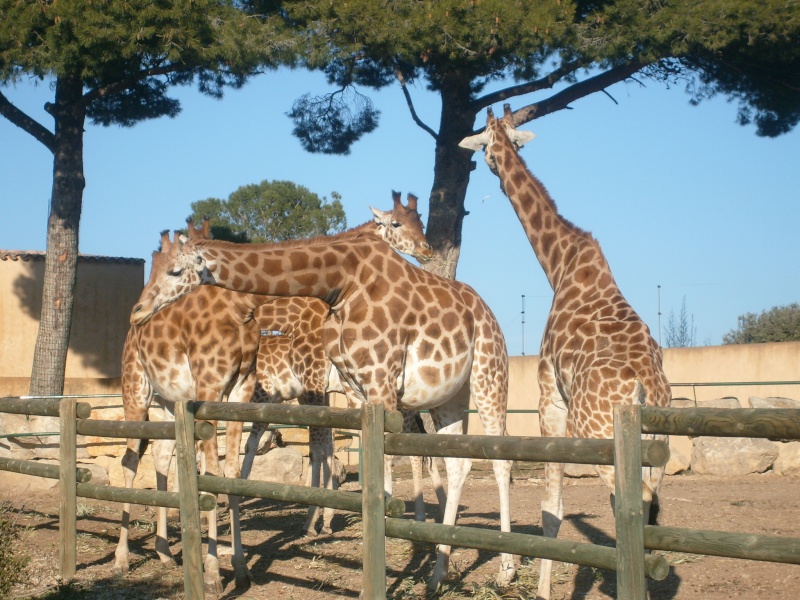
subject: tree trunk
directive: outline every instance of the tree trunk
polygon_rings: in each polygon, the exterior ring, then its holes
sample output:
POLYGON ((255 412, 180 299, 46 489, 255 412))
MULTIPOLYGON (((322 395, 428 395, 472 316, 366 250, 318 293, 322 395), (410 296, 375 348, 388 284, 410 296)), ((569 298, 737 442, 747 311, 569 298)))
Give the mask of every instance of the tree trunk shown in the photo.
POLYGON ((429 214, 426 235, 434 250, 434 258, 422 268, 445 278, 455 279, 461 244, 463 219, 467 213, 464 206, 470 172, 475 168, 472 153, 459 147, 458 143, 473 132, 474 109, 469 106, 469 81, 454 75, 451 80, 444 82, 441 89, 442 111, 435 151, 434 179, 429 202, 429 214))
POLYGON ((30 395, 59 395, 63 394, 67 352, 71 325, 77 269, 79 224, 82 205, 82 195, 85 184, 83 168, 83 130, 85 119, 85 108, 82 98, 82 84, 80 78, 60 77, 56 81, 55 104, 48 107, 55 120, 53 181, 47 241, 41 319, 34 354, 30 386, 30 395))

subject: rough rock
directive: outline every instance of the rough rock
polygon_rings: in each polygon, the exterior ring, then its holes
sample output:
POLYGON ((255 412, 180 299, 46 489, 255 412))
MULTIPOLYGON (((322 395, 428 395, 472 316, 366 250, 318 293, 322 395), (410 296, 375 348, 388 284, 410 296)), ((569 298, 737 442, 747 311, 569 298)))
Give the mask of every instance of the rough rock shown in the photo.
POLYGON ((761 473, 769 469, 775 461, 778 455, 778 448, 776 444, 764 439, 705 437, 698 437, 693 440, 691 464, 692 471, 698 474, 721 475, 744 475, 754 473, 761 473))
POLYGON ((304 466, 303 455, 298 451, 291 448, 275 448, 266 454, 255 457, 252 470, 249 477, 250 480, 256 480, 282 483, 303 484, 304 466))
POLYGON ((722 408, 737 409, 742 408, 740 401, 734 397, 724 397, 715 399, 697 402, 697 408, 722 408))
POLYGON ((789 398, 775 397, 762 398, 758 397, 750 397, 748 401, 750 408, 774 408, 778 409, 787 408, 795 409, 800 408, 800 402, 789 398))
POLYGON ((778 456, 773 465, 774 474, 786 476, 800 476, 800 441, 777 444, 778 448, 778 456))
POLYGON ((673 446, 670 446, 670 457, 665 469, 665 475, 673 475, 690 470, 691 465, 690 458, 683 452, 673 446))

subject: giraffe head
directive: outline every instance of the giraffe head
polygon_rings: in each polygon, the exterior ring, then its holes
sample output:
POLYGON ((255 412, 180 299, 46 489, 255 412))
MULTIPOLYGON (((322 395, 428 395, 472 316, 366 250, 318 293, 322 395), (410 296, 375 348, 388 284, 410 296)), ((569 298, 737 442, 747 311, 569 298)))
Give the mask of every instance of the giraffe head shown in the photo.
POLYGON ((484 149, 486 162, 492 172, 497 174, 496 152, 501 148, 516 151, 536 136, 530 131, 518 131, 515 126, 512 112, 509 104, 504 104, 504 114, 502 118, 495 118, 491 106, 487 110, 487 125, 481 133, 463 139, 458 146, 474 151, 484 149), (507 138, 510 144, 498 146, 493 142, 507 138))
MULTIPOLYGON (((192 291, 204 282, 212 282, 213 278, 209 274, 205 258, 198 253, 193 240, 188 240, 186 236, 176 232, 171 242, 168 231, 162 231, 160 252, 153 252, 150 275, 137 304, 133 307, 130 320, 132 325, 143 325, 161 308, 176 301, 180 297, 192 291)), ((194 229, 191 225, 190 231, 194 229)))
POLYGON ((396 250, 402 253, 412 256, 421 262, 428 262, 433 256, 433 251, 424 234, 424 230, 421 218, 417 210, 417 197, 409 192, 407 198, 409 204, 403 205, 400 192, 392 191, 394 205, 391 211, 383 211, 370 207, 377 227, 379 236, 396 250))

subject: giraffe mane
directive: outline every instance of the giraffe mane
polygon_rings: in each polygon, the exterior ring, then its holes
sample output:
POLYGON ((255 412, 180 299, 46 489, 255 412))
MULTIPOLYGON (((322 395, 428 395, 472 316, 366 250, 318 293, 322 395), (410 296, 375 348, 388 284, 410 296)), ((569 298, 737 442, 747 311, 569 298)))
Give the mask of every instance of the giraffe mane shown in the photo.
MULTIPOLYGON (((381 240, 373 221, 369 221, 360 225, 334 235, 322 235, 306 238, 256 244, 248 244, 248 246, 255 250, 268 248, 273 249, 299 248, 323 244, 330 244, 339 241, 347 241, 360 238, 372 238, 377 240, 381 240)), ((214 248, 241 248, 243 244, 236 242, 232 242, 216 240, 201 240, 196 241, 198 246, 208 246, 213 241, 214 248)))

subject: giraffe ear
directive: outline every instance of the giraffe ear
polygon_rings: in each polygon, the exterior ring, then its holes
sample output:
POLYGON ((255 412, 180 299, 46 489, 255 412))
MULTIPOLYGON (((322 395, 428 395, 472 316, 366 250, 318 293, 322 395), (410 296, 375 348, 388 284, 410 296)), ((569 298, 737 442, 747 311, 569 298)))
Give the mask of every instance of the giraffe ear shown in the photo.
POLYGON ((384 211, 371 207, 370 208, 374 216, 374 222, 379 226, 384 225, 384 226, 389 224, 391 220, 391 212, 384 211))
POLYGON ((489 142, 489 136, 485 129, 484 131, 478 134, 464 138, 459 144, 460 147, 473 151, 478 151, 485 147, 489 142))
POLYGON ((521 148, 524 144, 532 140, 536 137, 534 133, 529 131, 515 129, 509 132, 509 137, 511 142, 515 144, 517 148, 521 148))

